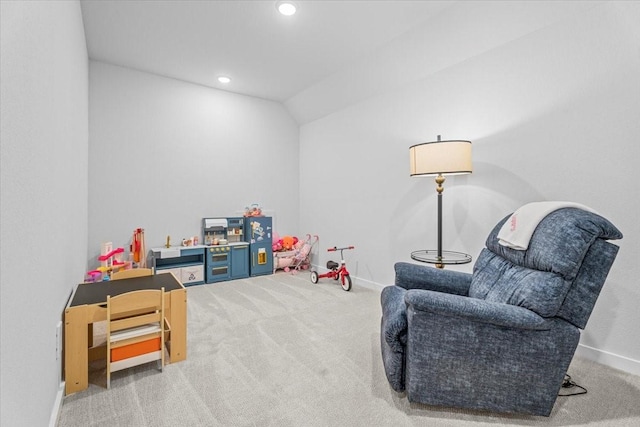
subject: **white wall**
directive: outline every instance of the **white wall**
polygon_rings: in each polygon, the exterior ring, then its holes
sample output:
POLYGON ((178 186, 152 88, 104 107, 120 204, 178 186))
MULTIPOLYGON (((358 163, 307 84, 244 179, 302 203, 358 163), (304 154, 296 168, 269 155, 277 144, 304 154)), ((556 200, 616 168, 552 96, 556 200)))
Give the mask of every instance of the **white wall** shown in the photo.
POLYGON ((59 377, 62 362, 56 359, 56 325, 62 320, 64 308, 74 284, 83 279, 87 238, 88 68, 88 61, 79 2, 2 2, 0 6, 1 26, 1 140, 0 149, 1 215, 0 252, 1 374, 1 426, 46 426, 62 395, 59 377))
MULTIPOLYGON (((346 256, 359 284, 387 285, 393 283, 393 263, 410 260, 410 251, 436 247, 436 184, 430 179, 411 179, 408 170, 408 146, 434 140, 439 133, 444 138, 473 140, 474 174, 447 178, 444 195, 444 248, 478 255, 490 230, 500 219, 524 203, 543 200, 571 200, 591 206, 617 225, 624 234, 619 254, 581 341, 581 354, 640 375, 640 342, 637 338, 640 292, 637 286, 640 226, 635 213, 640 207, 640 174, 635 167, 639 159, 640 121, 640 2, 594 3, 501 43, 495 40, 466 56, 447 51, 448 64, 440 69, 427 69, 422 75, 411 69, 413 80, 394 86, 384 79, 379 92, 301 127, 300 227, 319 233, 322 243, 314 264, 323 265, 331 256, 324 251, 327 246, 353 244, 357 248, 346 256)), ((487 18, 496 29, 502 22, 511 29, 527 24, 529 18, 515 13, 509 2, 483 3, 483 10, 470 15, 462 2, 423 25, 458 29, 460 38, 478 39, 491 38, 492 27, 464 30, 487 18)), ((406 37, 403 44, 394 41, 396 49, 436 61, 445 53, 436 51, 441 41, 406 37)), ((369 79, 366 69, 377 74, 376 60, 389 58, 383 49, 365 60, 366 70, 359 62, 331 79, 340 82, 340 77, 369 79)), ((449 48, 462 49, 466 44, 457 39, 449 48)), ((470 272, 473 264, 450 268, 470 272)))
POLYGON ((115 247, 123 246, 128 250, 134 228, 145 228, 145 241, 148 248, 162 246, 170 234, 172 243, 178 244, 182 238, 201 234, 201 218, 209 216, 241 216, 246 206, 259 202, 267 214, 273 214, 279 233, 298 233, 298 126, 280 103, 235 94, 102 63, 90 61, 89 225, 88 265, 96 267, 102 241, 112 241, 115 247))

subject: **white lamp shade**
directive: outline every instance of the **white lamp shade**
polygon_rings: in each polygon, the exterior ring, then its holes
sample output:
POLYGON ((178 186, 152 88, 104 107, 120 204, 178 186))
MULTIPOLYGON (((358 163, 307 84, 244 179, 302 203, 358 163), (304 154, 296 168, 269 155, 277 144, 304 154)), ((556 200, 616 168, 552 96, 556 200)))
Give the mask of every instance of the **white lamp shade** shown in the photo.
POLYGON ((446 141, 437 141, 418 144, 410 147, 410 176, 423 176, 468 174, 472 172, 472 167, 471 142, 463 140, 450 140, 446 141))

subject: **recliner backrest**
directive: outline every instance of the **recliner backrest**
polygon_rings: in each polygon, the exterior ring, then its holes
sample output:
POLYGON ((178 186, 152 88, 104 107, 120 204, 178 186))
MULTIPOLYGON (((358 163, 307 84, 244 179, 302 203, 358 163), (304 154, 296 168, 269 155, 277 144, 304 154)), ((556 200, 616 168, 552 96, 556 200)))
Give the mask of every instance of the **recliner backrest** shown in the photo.
POLYGON ((486 245, 475 263, 469 296, 482 299, 526 307, 544 317, 560 317, 579 327, 584 328, 618 250, 617 246, 604 240, 622 238, 622 233, 606 219, 596 214, 576 208, 563 208, 550 213, 537 225, 527 250, 521 251, 500 245, 497 238, 498 232, 509 216, 498 223, 487 238, 486 245))

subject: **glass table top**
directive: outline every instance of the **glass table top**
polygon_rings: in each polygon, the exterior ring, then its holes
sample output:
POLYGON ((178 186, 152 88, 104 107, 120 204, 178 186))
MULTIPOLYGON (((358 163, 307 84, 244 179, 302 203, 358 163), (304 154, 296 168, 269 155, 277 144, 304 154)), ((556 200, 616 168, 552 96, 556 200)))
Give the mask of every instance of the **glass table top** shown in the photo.
POLYGON ((441 251, 441 257, 438 256, 438 250, 419 250, 411 253, 411 258, 416 261, 435 264, 451 265, 458 264, 463 264, 471 262, 472 258, 470 255, 464 253, 451 251, 441 251))

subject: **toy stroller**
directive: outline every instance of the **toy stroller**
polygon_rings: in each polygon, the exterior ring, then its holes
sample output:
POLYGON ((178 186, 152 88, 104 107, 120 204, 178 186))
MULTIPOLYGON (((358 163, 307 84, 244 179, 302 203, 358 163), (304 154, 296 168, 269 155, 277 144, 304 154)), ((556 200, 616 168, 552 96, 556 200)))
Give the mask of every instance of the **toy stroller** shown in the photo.
POLYGON ((293 264, 294 272, 302 269, 308 269, 310 264, 310 254, 314 246, 318 241, 319 239, 317 235, 312 236, 309 234, 307 234, 305 239, 302 243, 298 242, 299 248, 294 257, 294 266, 293 264))
POLYGON ((310 254, 314 246, 318 241, 318 236, 316 235, 312 236, 308 233, 305 239, 297 242, 293 256, 277 258, 277 264, 276 268, 283 268, 285 272, 291 272, 294 274, 303 269, 309 268, 310 262, 310 254))

